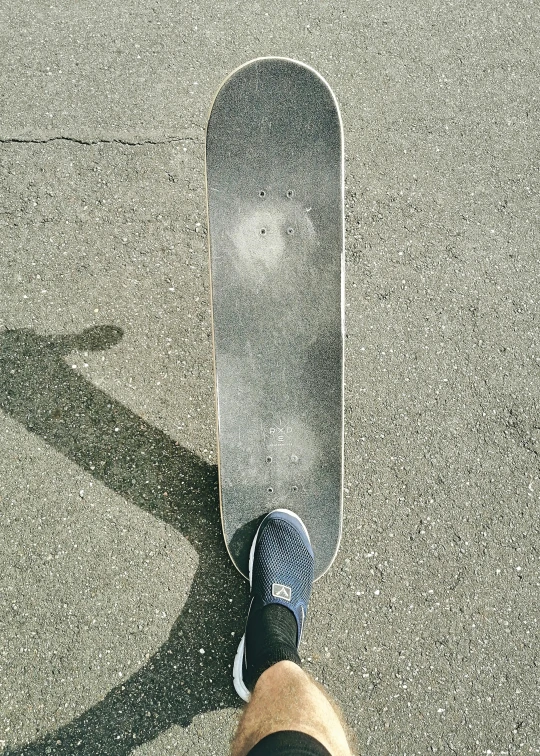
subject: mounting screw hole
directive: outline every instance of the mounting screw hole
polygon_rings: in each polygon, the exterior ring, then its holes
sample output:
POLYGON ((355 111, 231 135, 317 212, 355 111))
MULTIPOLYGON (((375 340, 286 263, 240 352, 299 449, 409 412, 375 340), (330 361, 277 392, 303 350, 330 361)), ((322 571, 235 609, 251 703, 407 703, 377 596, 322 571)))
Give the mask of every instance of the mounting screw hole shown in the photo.
POLYGON ((267 231, 267 229, 263 227, 263 228, 260 229, 260 235, 262 235, 262 236, 266 235, 267 231))
POLYGON ((298 487, 295 485, 293 485, 291 489, 293 493, 298 491, 298 487))
POLYGON ((263 190, 262 189, 259 193, 259 195, 262 199, 263 198, 266 196, 266 192, 263 190))
POLYGON ((272 462, 272 458, 273 457, 269 456, 266 459, 267 464, 272 462))
POLYGON ((291 227, 290 226, 287 230, 287 234, 289 235, 293 235, 294 233, 294 229, 291 227))
POLYGON ((289 198, 292 198, 294 194, 294 191, 291 189, 290 189, 286 192, 286 196, 289 198))
POLYGON ((267 490, 268 493, 273 493, 273 488, 271 487, 270 486, 267 490))

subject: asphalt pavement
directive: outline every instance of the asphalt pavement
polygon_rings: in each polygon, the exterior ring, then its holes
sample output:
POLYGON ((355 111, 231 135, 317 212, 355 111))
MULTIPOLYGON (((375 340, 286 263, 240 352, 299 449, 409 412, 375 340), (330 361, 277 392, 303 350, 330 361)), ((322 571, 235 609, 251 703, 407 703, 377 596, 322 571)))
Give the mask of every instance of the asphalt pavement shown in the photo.
POLYGON ((229 71, 255 57, 281 54, 310 64, 326 78, 339 100, 345 134, 346 218, 345 510, 342 545, 331 570, 316 584, 300 652, 306 668, 336 699, 363 755, 470 754, 496 756, 540 753, 539 639, 540 433, 539 5, 535 0, 352 2, 127 2, 2 2, 0 30, 0 323, 0 753, 11 756, 226 754, 242 707, 232 687, 231 666, 247 608, 247 586, 227 558, 219 523, 204 167, 205 124, 214 94, 229 71))

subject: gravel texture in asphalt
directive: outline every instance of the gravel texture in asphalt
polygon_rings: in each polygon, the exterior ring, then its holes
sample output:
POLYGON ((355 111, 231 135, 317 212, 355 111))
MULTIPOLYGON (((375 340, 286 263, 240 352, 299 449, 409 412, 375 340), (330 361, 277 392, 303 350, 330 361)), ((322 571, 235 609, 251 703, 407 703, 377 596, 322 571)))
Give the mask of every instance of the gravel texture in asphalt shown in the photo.
POLYGON ((540 754, 539 658, 540 370, 539 80, 540 14, 537 1, 485 2, 213 2, 3 2, 0 34, 0 504, 3 546, 0 550, 0 753, 11 756, 227 754, 242 704, 232 688, 231 667, 247 609, 247 586, 228 560, 219 523, 204 169, 204 130, 212 98, 226 75, 239 64, 261 55, 285 55, 311 64, 327 79, 341 105, 346 147, 346 266, 345 508, 342 544, 333 568, 315 586, 300 652, 306 670, 325 685, 342 709, 360 754, 540 754))

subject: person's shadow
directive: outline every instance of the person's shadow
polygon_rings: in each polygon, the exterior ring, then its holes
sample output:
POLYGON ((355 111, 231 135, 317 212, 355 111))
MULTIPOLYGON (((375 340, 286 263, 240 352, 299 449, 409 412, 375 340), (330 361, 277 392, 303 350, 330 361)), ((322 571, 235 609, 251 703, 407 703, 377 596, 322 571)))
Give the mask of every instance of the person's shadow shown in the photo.
POLYGON ((246 583, 230 563, 222 538, 219 509, 217 470, 96 388, 67 365, 63 357, 74 350, 104 350, 119 342, 124 333, 119 328, 101 325, 70 336, 41 336, 30 330, 10 330, 0 333, 0 408, 119 495, 178 529, 198 553, 199 563, 187 600, 170 633, 169 638, 138 672, 109 692, 103 700, 66 725, 25 746, 4 749, 7 756, 62 754, 103 755, 120 756, 155 738, 173 725, 186 726, 200 713, 239 705, 239 700, 233 689, 231 666, 245 620, 248 599, 246 583))

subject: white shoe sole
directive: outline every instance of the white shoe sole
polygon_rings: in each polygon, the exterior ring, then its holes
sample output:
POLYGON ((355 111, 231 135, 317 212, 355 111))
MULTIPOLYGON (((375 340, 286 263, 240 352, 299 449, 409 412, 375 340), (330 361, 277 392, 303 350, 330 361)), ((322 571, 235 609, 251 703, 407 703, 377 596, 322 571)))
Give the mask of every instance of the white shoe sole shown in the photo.
MULTIPOLYGON (((245 640, 245 633, 239 644, 235 657, 233 668, 233 681, 236 692, 245 702, 249 702, 251 697, 251 693, 244 684, 242 674, 245 640)), ((251 545, 249 561, 249 572, 250 590, 252 586, 252 575, 254 555, 255 548, 259 533, 260 525, 251 545)), ((278 512, 283 512, 288 514, 297 520, 307 537, 310 543, 309 535, 305 526, 300 517, 293 512, 287 509, 272 510, 278 512)))

